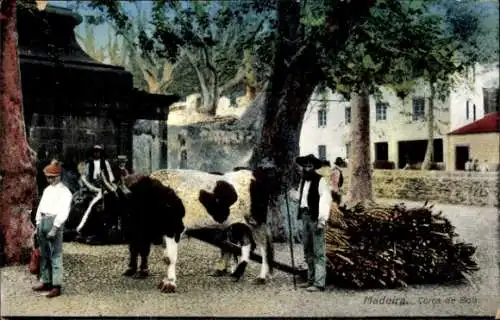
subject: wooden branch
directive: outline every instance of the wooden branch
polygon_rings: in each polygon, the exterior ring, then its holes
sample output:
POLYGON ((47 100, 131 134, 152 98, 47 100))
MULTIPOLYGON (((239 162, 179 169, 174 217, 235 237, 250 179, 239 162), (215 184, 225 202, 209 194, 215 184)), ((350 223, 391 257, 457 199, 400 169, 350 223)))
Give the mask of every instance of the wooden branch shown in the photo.
POLYGON ((225 92, 241 83, 245 78, 245 72, 243 68, 240 68, 237 72, 235 76, 224 84, 224 85, 219 87, 218 90, 219 94, 221 94, 224 92, 225 92))
POLYGON ((257 35, 262 27, 264 23, 264 19, 261 19, 259 23, 253 33, 251 33, 251 35, 247 42, 252 42, 257 36, 257 35))
POLYGON ((202 47, 205 59, 206 64, 210 71, 214 73, 215 76, 216 74, 216 68, 213 62, 210 58, 210 56, 208 50, 208 45, 202 40, 203 41, 203 45, 202 47))
POLYGON ((191 53, 187 52, 189 51, 181 47, 180 49, 182 53, 183 54, 187 57, 188 61, 195 71, 197 75, 197 77, 201 87, 206 87, 206 82, 204 78, 203 74, 196 64, 195 62, 195 58, 193 57, 191 53))
POLYGON ((291 68, 297 61, 300 56, 307 50, 310 43, 311 42, 307 42, 307 43, 302 45, 291 59, 288 61, 285 60, 284 63, 287 68, 291 68))

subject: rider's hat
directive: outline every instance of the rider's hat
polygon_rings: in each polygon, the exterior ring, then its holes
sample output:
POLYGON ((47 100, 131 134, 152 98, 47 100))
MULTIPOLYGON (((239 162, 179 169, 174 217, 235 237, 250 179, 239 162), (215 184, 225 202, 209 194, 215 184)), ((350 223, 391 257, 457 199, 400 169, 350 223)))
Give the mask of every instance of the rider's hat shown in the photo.
POLYGON ((126 162, 128 161, 128 157, 125 155, 118 155, 117 158, 118 161, 121 162, 126 162))

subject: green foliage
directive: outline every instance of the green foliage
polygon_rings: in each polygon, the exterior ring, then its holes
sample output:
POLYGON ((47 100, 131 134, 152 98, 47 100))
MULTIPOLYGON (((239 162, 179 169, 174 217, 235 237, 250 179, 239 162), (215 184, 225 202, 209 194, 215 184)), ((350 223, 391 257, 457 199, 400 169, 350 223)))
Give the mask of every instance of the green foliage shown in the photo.
POLYGON ((96 23, 111 22, 120 35, 128 35, 128 40, 134 43, 133 47, 140 51, 143 59, 149 56, 155 56, 157 60, 165 60, 175 64, 170 87, 186 94, 201 90, 204 100, 216 100, 220 90, 231 90, 223 84, 239 83, 233 79, 238 77, 243 69, 246 73, 248 81, 262 83, 262 76, 269 74, 269 66, 272 59, 272 47, 269 43, 274 35, 269 23, 272 18, 272 13, 261 5, 257 6, 252 2, 226 1, 154 1, 148 21, 142 24, 151 27, 138 30, 131 36, 130 30, 135 28, 139 22, 127 16, 125 8, 116 1, 91 0, 88 5, 93 14, 88 17, 87 22, 96 23))
POLYGON ((499 4, 491 1, 464 0, 460 1, 453 1, 441 0, 437 2, 437 9, 442 13, 446 25, 447 31, 456 41, 458 57, 461 63, 468 65, 472 65, 477 62, 482 63, 488 63, 498 61, 499 47, 499 4))
POLYGON ((335 56, 327 56, 329 63, 327 68, 329 85, 348 98, 352 92, 358 92, 364 87, 372 94, 379 94, 378 87, 385 85, 390 86, 400 98, 404 98, 412 91, 417 79, 423 77, 433 81, 442 83, 444 89, 449 82, 449 76, 458 69, 454 58, 455 47, 452 37, 446 36, 443 21, 440 16, 431 13, 430 8, 431 1, 410 1, 387 0, 379 1, 370 11, 371 15, 365 22, 352 29, 352 35, 347 42, 345 48, 335 56))

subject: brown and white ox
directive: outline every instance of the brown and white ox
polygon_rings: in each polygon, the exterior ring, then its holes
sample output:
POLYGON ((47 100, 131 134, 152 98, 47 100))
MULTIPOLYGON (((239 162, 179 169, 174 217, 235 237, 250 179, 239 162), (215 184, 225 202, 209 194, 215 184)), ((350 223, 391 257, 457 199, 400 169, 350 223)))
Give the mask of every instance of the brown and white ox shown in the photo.
MULTIPOLYGON (((193 170, 158 170, 149 176, 131 175, 125 179, 125 186, 118 187, 107 184, 109 190, 104 199, 107 206, 106 213, 120 217, 129 249, 129 266, 123 275, 141 278, 148 276, 148 259, 151 243, 164 245, 163 257, 167 265, 167 274, 158 287, 164 292, 174 292, 177 286, 176 267, 178 256, 178 244, 183 235, 189 236, 203 230, 219 230, 231 241, 241 245, 241 256, 234 272, 228 272, 231 254, 223 250, 216 275, 231 274, 237 281, 243 276, 252 250, 257 247, 262 257, 261 271, 255 282, 262 285, 272 270, 274 252, 270 233, 267 223, 267 210, 271 183, 269 175, 265 169, 248 170, 242 169, 223 174, 217 173, 210 173, 193 170), (137 271, 138 255, 141 255, 141 265, 137 271)), ((84 217, 78 231, 83 232, 87 225, 96 227, 96 223, 92 223, 92 215, 98 215, 92 212, 89 217, 84 217)))

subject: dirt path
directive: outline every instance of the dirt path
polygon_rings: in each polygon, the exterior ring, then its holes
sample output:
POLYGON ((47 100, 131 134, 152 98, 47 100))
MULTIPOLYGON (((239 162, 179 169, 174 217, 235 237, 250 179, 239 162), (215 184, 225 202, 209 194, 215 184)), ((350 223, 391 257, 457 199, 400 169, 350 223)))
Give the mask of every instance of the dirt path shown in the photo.
MULTIPOLYGON (((161 259, 161 250, 158 246, 152 251, 151 266, 152 276, 145 280, 135 280, 119 276, 126 266, 127 246, 90 246, 74 243, 66 243, 64 249, 66 283, 62 297, 49 300, 30 291, 35 279, 27 271, 27 266, 14 266, 1 269, 1 316, 24 316, 50 315, 59 316, 123 316, 128 315, 151 316, 366 316, 430 316, 475 315, 494 316, 500 304, 499 294, 497 209, 441 205, 435 205, 456 225, 456 231, 464 240, 479 246, 476 255, 481 270, 472 276, 474 286, 415 286, 402 290, 369 290, 365 291, 343 290, 332 287, 323 293, 309 293, 294 289, 291 275, 276 271, 269 284, 262 286, 252 285, 251 280, 258 274, 259 265, 252 262, 245 280, 234 284, 230 278, 215 278, 207 276, 211 271, 213 259, 219 255, 217 249, 193 239, 181 242, 178 271, 178 292, 174 294, 162 294, 155 288, 166 272, 161 259)), ((276 244, 277 259, 283 262, 289 262, 289 250, 287 244, 276 244)), ((302 249, 299 245, 295 247, 296 261, 300 260, 302 249)), ((404 202, 411 206, 416 203, 404 202)))

